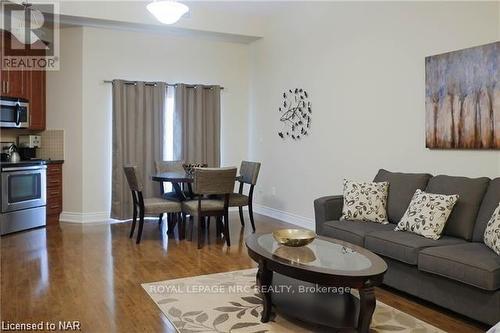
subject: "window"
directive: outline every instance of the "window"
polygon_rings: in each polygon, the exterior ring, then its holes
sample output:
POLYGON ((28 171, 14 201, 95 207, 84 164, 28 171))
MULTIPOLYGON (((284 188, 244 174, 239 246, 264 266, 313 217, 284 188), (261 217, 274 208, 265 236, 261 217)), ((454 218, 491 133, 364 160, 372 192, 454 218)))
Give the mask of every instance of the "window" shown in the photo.
POLYGON ((168 86, 166 94, 166 109, 164 113, 164 129, 163 160, 169 161, 173 160, 173 126, 174 104, 174 89, 168 86))
MULTIPOLYGON (((164 115, 164 128, 163 149, 163 153, 162 160, 170 161, 174 159, 173 148, 173 133, 174 109, 175 105, 174 98, 174 87, 167 87, 165 108, 164 115)), ((171 183, 164 183, 163 186, 165 192, 172 192, 172 187, 171 183)))

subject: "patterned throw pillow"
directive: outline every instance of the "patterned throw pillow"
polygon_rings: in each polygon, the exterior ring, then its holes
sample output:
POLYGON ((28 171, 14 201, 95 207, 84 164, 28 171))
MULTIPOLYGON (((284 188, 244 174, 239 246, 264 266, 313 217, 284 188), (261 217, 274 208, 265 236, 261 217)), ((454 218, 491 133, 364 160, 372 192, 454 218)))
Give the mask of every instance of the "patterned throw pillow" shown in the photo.
POLYGON ((401 220, 396 226, 395 231, 409 231, 423 236, 435 240, 439 239, 450 214, 459 198, 459 195, 448 195, 427 193, 418 189, 415 193, 406 211, 401 220))
POLYGON ((487 224, 484 235, 484 243, 500 256, 500 202, 498 206, 495 210, 491 218, 487 224))
POLYGON ((356 182, 344 180, 344 184, 343 195, 344 199, 341 220, 355 220, 381 223, 385 224, 388 223, 387 218, 387 212, 386 210, 389 182, 356 182))

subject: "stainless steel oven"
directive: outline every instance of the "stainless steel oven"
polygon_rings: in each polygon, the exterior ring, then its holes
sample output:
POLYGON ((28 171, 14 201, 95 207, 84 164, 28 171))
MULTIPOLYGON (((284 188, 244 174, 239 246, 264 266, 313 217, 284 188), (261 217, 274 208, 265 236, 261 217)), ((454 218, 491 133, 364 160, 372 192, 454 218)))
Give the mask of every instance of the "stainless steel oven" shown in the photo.
POLYGON ((0 127, 15 128, 29 128, 29 111, 30 113, 28 100, 20 98, 0 97, 0 127))
POLYGON ((1 202, 0 231, 2 235, 8 233, 45 225, 46 201, 46 165, 19 165, 13 164, 1 167, 1 202))

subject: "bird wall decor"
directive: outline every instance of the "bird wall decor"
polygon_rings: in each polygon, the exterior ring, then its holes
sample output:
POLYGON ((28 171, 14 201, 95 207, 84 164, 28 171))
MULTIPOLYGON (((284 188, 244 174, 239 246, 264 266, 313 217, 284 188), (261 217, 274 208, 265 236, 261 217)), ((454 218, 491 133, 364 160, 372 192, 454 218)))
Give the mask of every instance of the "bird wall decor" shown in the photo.
POLYGON ((280 117, 280 121, 282 124, 282 130, 278 132, 278 136, 283 139, 290 138, 293 140, 300 140, 309 134, 311 124, 312 108, 307 91, 301 88, 296 88, 294 89, 290 89, 284 92, 282 96, 283 100, 278 110, 280 117))

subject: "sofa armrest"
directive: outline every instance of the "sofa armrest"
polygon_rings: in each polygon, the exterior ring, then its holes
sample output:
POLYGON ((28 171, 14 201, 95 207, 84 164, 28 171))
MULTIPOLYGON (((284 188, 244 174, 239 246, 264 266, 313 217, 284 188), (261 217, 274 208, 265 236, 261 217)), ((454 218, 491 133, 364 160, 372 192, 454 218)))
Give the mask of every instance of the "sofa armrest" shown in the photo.
POLYGON ((336 195, 334 196, 327 196, 319 198, 314 201, 315 220, 316 226, 316 233, 321 235, 323 223, 333 220, 339 220, 342 214, 343 202, 343 195, 336 195))

